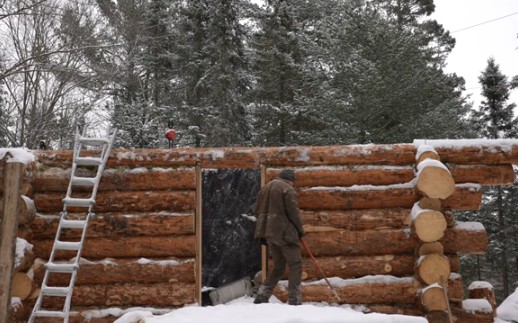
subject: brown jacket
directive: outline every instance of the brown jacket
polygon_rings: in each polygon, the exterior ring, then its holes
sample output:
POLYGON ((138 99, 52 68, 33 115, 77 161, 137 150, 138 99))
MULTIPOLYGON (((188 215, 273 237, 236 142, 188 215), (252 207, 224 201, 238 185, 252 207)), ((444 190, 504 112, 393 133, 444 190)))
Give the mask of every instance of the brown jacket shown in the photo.
POLYGON ((304 233, 300 218, 296 193, 292 186, 280 179, 274 179, 264 186, 259 193, 256 203, 255 203, 253 211, 257 218, 255 234, 255 238, 264 238, 278 245, 291 244, 298 244, 300 238, 304 233))

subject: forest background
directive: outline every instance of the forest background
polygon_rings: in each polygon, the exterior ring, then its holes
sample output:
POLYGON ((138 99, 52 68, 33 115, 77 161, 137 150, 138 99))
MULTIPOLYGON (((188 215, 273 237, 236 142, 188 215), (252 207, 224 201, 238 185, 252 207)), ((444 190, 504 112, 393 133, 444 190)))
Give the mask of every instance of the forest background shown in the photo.
MULTIPOLYGON (((479 80, 484 101, 474 108, 463 91, 465 83, 462 77, 444 71, 446 58, 455 46, 455 38, 430 16, 435 8, 433 0, 269 0, 261 4, 243 0, 0 0, 0 147, 24 147, 36 150, 42 141, 51 149, 72 149, 76 127, 92 135, 101 135, 111 128, 119 128, 116 148, 168 148, 165 131, 172 127, 178 132, 173 147, 333 145, 411 143, 414 139, 475 138, 517 138, 518 120, 514 115, 515 104, 509 101, 510 92, 518 85, 518 77, 504 76, 494 59, 489 56, 486 69, 480 72, 479 80)), ((499 302, 518 287, 518 185, 487 188, 481 211, 458 213, 456 218, 482 222, 489 234, 490 244, 486 255, 461 257, 465 283, 484 279, 493 283, 499 302)))

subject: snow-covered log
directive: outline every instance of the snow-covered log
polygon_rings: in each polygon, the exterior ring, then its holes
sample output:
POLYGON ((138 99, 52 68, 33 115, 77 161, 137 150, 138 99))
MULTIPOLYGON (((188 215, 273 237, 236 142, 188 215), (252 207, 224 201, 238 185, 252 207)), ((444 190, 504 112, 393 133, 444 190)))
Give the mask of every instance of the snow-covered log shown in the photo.
POLYGON ((484 299, 488 301, 492 308, 494 313, 496 313, 496 299, 494 290, 493 286, 489 283, 484 281, 474 281, 469 285, 468 290, 468 298, 473 299, 484 299))
MULTIPOLYGON (((413 165, 416 148, 411 144, 400 144, 398 145, 362 145, 340 146, 305 146, 283 147, 257 147, 201 148, 159 149, 121 150, 113 150, 107 164, 108 168, 128 167, 132 168, 143 167, 174 167, 185 166, 192 167, 199 163, 202 168, 258 168, 262 164, 272 167, 285 167, 358 164, 359 165, 413 165)), ((48 167, 59 167, 72 164, 72 151, 39 151, 36 156, 38 162, 48 167)))
MULTIPOLYGON (((94 238, 87 238, 84 245, 82 256, 88 259, 101 259, 110 257, 117 258, 158 257, 175 257, 186 258, 195 256, 195 235, 182 235, 180 236, 156 236, 120 237, 107 237, 102 239, 94 238)), ((53 240, 41 240, 37 241, 33 241, 34 246, 33 250, 36 258, 48 259, 52 248, 53 240)), ((56 254, 57 259, 69 259, 75 256, 75 252, 61 251, 56 254)))
MULTIPOLYGON (((418 282, 413 277, 404 277, 400 278, 392 276, 379 275, 377 276, 371 276, 355 279, 345 279, 333 278, 329 279, 331 284, 341 299, 341 303, 354 304, 415 304, 420 287, 418 282)), ((302 288, 302 297, 304 302, 322 302, 337 303, 338 301, 331 290, 327 285, 324 280, 320 280, 312 283, 303 283, 302 288)), ((451 274, 449 281, 448 296, 451 301, 461 301, 463 298, 463 290, 461 277, 457 274, 451 274)), ((281 281, 273 294, 283 301, 287 301, 288 295, 287 281, 281 281)))
POLYGON ((516 176, 512 164, 494 165, 467 165, 449 164, 448 168, 452 175, 456 183, 477 183, 484 186, 495 185, 513 185, 516 176))
POLYGON ((29 243, 24 239, 18 237, 16 240, 16 247, 14 267, 14 272, 27 272, 31 267, 34 261, 35 257, 33 250, 33 245, 29 243))
MULTIPOLYGON (((96 214, 95 218, 91 219, 87 231, 87 237, 92 238, 123 236, 144 236, 185 235, 194 234, 194 211, 189 212, 177 213, 168 212, 140 213, 127 214, 117 213, 96 214)), ((19 228, 18 235, 24 237, 29 237, 37 240, 48 239, 52 239, 55 235, 59 221, 59 216, 56 215, 52 216, 37 216, 29 227, 19 228)), ((63 230, 61 236, 67 238, 79 238, 81 230, 63 230)), ((80 216, 69 213, 69 219, 75 219, 80 216)))
MULTIPOLYGON (((194 210, 195 191, 128 191, 124 192, 100 192, 97 194, 96 201, 94 208, 94 213, 125 212, 150 212, 157 211, 184 212, 194 210)), ((36 193, 34 197, 36 208, 39 213, 59 213, 63 207, 62 199, 66 196, 64 192, 62 193, 36 193)), ((70 207, 69 212, 80 212, 85 210, 70 207)), ((78 194, 72 196, 89 198, 89 196, 78 194)))
MULTIPOLYGON (((195 173, 194 168, 162 168, 158 167, 148 168, 142 167, 131 169, 124 168, 110 169, 105 169, 102 176, 99 187, 99 191, 141 191, 152 190, 156 191, 161 190, 195 190, 195 173)), ((66 192, 70 178, 71 168, 65 169, 54 167, 36 173, 31 181, 34 188, 34 192, 66 192)), ((95 177, 95 170, 86 169, 78 169, 75 175, 85 177, 95 177)), ((90 187, 85 187, 84 190, 90 191, 90 187)))
MULTIPOLYGON (((147 284, 151 284, 163 282, 173 282, 194 283, 194 258, 181 258, 169 257, 167 258, 152 258, 154 259, 143 258, 121 259, 113 258, 91 261, 82 259, 80 262, 80 268, 75 285, 113 284, 132 283, 147 284)), ((37 284, 41 283, 44 273, 44 261, 38 259, 33 266, 34 274, 34 279, 37 284)), ((69 279, 69 275, 63 274, 54 274, 49 277, 49 286, 60 286, 64 283, 68 283, 69 279)))

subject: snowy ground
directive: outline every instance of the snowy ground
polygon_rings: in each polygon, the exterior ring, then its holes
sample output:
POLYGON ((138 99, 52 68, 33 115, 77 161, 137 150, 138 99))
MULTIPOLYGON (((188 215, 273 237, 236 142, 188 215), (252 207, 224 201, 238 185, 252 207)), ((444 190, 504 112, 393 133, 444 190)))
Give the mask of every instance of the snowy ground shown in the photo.
POLYGON ((247 297, 242 297, 224 305, 210 306, 205 307, 193 306, 184 307, 164 315, 155 316, 150 312, 143 311, 127 313, 114 322, 117 323, 196 323, 200 322, 209 323, 262 323, 266 322, 271 323, 427 323, 426 319, 419 317, 397 315, 371 314, 365 314, 348 306, 337 307, 319 303, 305 303, 300 306, 292 306, 282 303, 273 296, 268 304, 253 304, 253 298, 247 297))

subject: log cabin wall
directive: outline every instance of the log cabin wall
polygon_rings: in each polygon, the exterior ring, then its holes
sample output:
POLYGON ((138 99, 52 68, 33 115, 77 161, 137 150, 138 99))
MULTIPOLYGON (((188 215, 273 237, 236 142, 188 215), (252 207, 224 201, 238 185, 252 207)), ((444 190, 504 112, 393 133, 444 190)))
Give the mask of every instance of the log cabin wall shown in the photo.
MULTIPOLYGON (((455 220, 452 210, 479 210, 481 202, 481 186, 512 184, 515 176, 512 165, 518 163, 518 142, 498 141, 451 145, 438 142, 433 146, 442 163, 447 166, 455 185, 451 194, 439 202, 424 197, 416 187, 416 148, 423 144, 308 147, 144 150, 113 150, 101 182, 94 211, 96 215, 89 227, 81 266, 72 299, 73 321, 81 322, 91 317, 93 309, 146 307, 165 310, 196 302, 196 278, 195 274, 196 252, 195 218, 196 198, 196 166, 203 168, 259 168, 264 164, 268 180, 274 178, 282 167, 294 168, 297 178, 296 183, 302 219, 307 233, 305 240, 344 303, 365 305, 367 309, 378 312, 423 315, 427 312, 420 297, 427 286, 416 274, 416 263, 423 248, 423 242, 412 229, 412 209, 418 201, 424 209, 439 208, 446 224, 443 235, 438 241, 451 271, 447 284, 449 303, 457 322, 492 322, 493 313, 468 313, 462 306, 464 299, 458 253, 483 253, 487 247, 487 235, 482 225, 475 223, 461 223, 455 220)), ((35 283, 13 315, 21 321, 27 318, 43 274, 43 263, 49 256, 70 175, 72 151, 42 151, 36 153, 37 160, 27 177, 24 200, 33 201, 37 214, 33 219, 20 225, 18 236, 30 242, 36 259, 30 269, 35 283)), ((332 293, 321 279, 319 272, 305 254, 303 269, 303 301, 336 303, 332 293)), ((287 299, 287 289, 281 284, 274 293, 282 300, 287 299)), ((62 261, 69 261, 69 256, 63 252, 62 261)))

